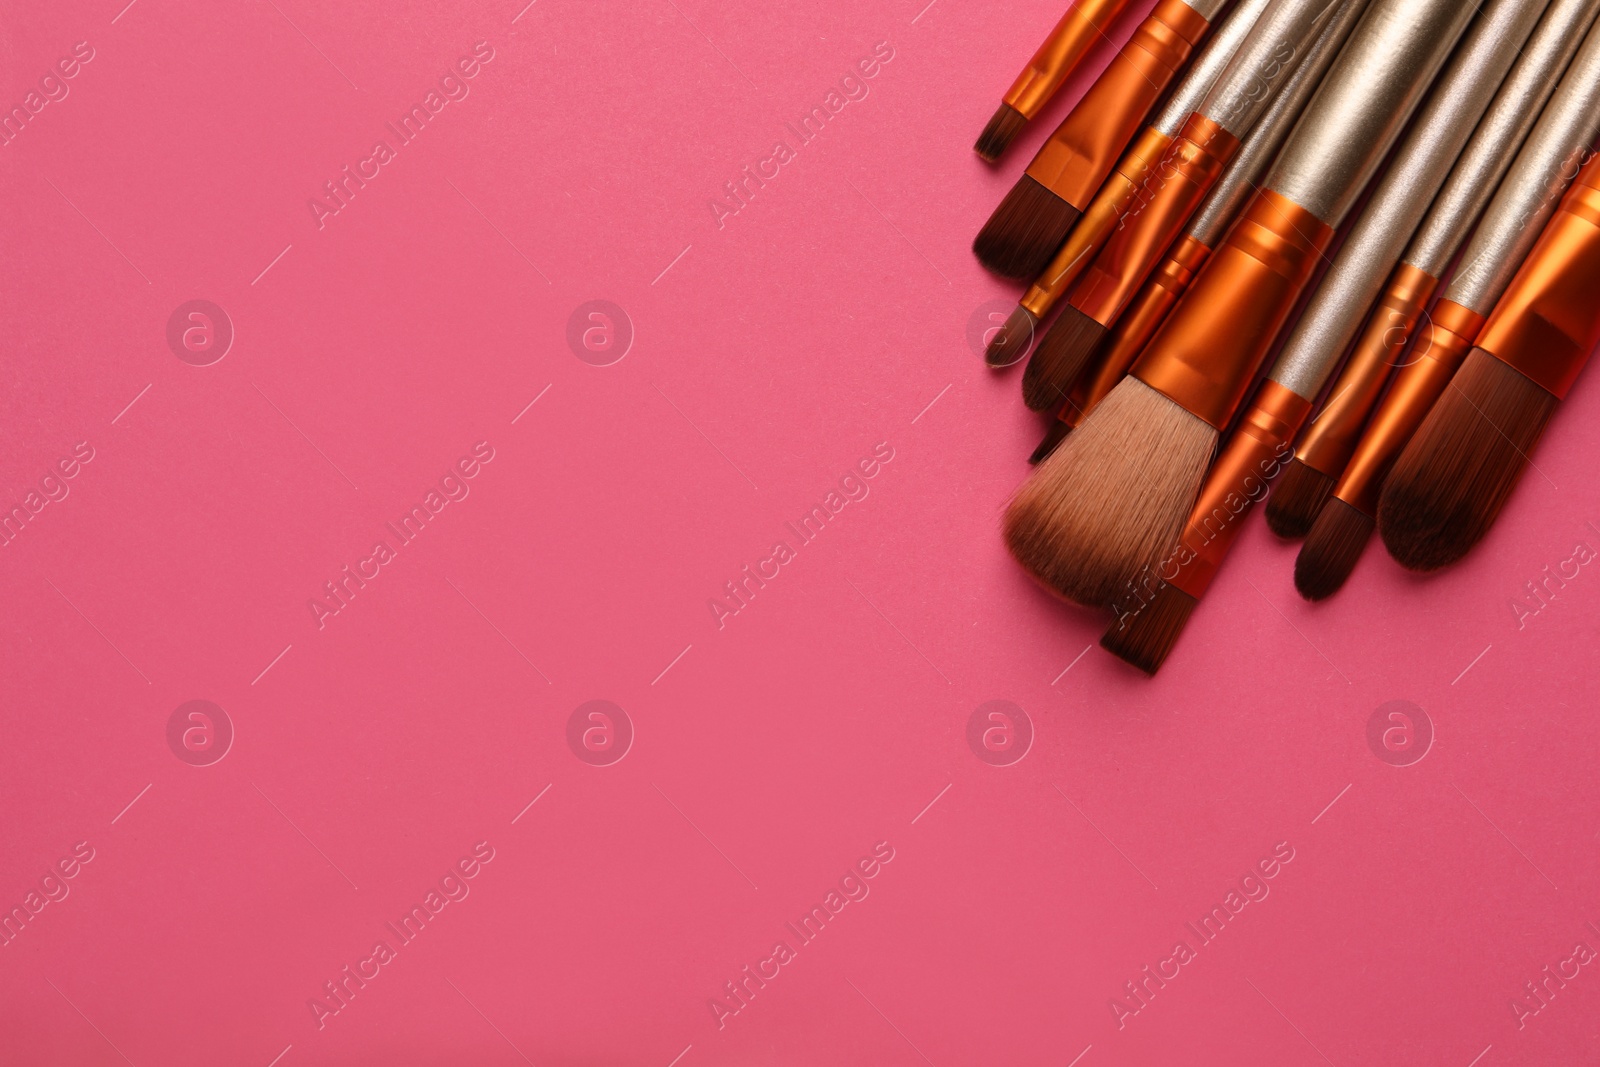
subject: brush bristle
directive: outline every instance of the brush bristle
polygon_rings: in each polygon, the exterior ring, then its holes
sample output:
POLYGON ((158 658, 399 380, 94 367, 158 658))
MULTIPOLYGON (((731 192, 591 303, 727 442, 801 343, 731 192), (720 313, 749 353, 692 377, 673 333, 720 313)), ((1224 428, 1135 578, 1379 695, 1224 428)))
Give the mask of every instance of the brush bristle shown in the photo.
POLYGON ((1199 602, 1195 598, 1171 585, 1162 583, 1150 600, 1136 610, 1125 613, 1107 629, 1099 642, 1102 648, 1149 675, 1155 675, 1176 644, 1199 602))
POLYGON ((1041 339, 1024 372, 1022 387, 1025 403, 1031 410, 1042 411, 1059 407, 1074 382, 1109 331, 1107 327, 1068 303, 1041 339))
POLYGON ((987 162, 994 163, 1008 148, 1026 124, 1027 120, 1023 114, 1007 104, 1002 103, 982 132, 975 145, 976 153, 987 162))
POLYGON ((1516 370, 1480 349, 1473 349, 1406 448, 1385 483, 1379 504, 1378 529, 1389 552, 1403 566, 1416 571, 1433 571, 1458 561, 1486 534, 1512 492, 1559 400, 1516 370))
POLYGON ((1336 485, 1336 478, 1311 467, 1297 458, 1292 460, 1273 487, 1265 511, 1266 524, 1275 535, 1286 539, 1300 539, 1307 535, 1336 485))
POLYGON ((1014 185, 975 238, 973 248, 975 255, 988 270, 1007 278, 1030 280, 1043 271, 1066 238, 1081 214, 1079 210, 1026 173, 1014 185))
POLYGON ((1176 544, 1218 441, 1216 429, 1134 377, 1125 378, 1026 480, 1006 509, 1003 526, 1008 550, 1035 579, 1058 595, 1086 606, 1105 607, 1146 567, 1160 567, 1162 555, 1176 544))
POLYGON ((984 352, 986 363, 993 368, 1002 368, 1014 365, 1027 355, 1033 343, 1038 322, 1029 311, 1019 305, 1012 311, 1003 325, 990 340, 984 352))
POLYGON ((1058 418, 1052 421, 1044 437, 1029 459, 1030 464, 1037 465, 1054 452, 1071 431, 1073 426, 1058 418))
POLYGON ((1295 562, 1294 585, 1306 600, 1321 601, 1339 591, 1353 572, 1374 529, 1375 519, 1337 497, 1327 502, 1315 519, 1295 562))

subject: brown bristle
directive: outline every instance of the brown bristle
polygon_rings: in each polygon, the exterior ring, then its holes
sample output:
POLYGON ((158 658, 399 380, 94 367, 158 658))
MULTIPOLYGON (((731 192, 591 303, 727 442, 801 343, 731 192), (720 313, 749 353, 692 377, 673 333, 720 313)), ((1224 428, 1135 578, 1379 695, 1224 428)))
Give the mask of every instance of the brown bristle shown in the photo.
POLYGON ((1336 478, 1315 469, 1296 458, 1292 460, 1273 487, 1264 512, 1268 527, 1277 536, 1287 539, 1298 539, 1306 536, 1336 485, 1336 478))
POLYGON ((1321 601, 1339 591, 1351 575, 1374 529, 1375 519, 1340 499, 1334 498, 1327 502, 1315 519, 1295 562, 1294 585, 1306 600, 1321 601))
POLYGON ((1198 604, 1195 598, 1173 586, 1162 583, 1150 599, 1136 609, 1122 614, 1107 630, 1099 642, 1102 648, 1149 675, 1155 675, 1172 650, 1198 604))
POLYGON ((1015 364, 1027 355, 1034 340, 1037 321, 1029 311, 1019 305, 1011 312, 1003 326, 992 337, 984 353, 987 364, 993 368, 1004 368, 1015 364))
POLYGON ((1042 411, 1059 407, 1075 380, 1108 333, 1108 328, 1067 302, 1058 317, 1041 339, 1024 372, 1022 387, 1025 403, 1031 410, 1042 411))
POLYGON ((1002 103, 982 132, 975 145, 976 153, 987 162, 994 163, 1008 148, 1026 124, 1027 120, 1021 113, 1007 104, 1002 103))
POLYGON ((1030 280, 1042 272, 1068 235, 1082 212, 1033 178, 1025 174, 1018 180, 979 232, 973 243, 973 252, 987 269, 1004 277, 1030 280))
POLYGON ((1008 506, 1003 523, 1008 550, 1033 577, 1057 595, 1087 606, 1107 607, 1128 582, 1148 567, 1159 566, 1163 554, 1177 541, 1218 441, 1217 430, 1136 378, 1126 377, 1027 479, 1008 506))
POLYGON ((1042 441, 1029 458, 1029 464, 1036 465, 1052 454, 1072 430, 1072 426, 1058 418, 1053 420, 1042 441))
POLYGON ((1379 503, 1378 529, 1389 552, 1403 567, 1428 572, 1456 562, 1482 538, 1497 517, 1519 479, 1530 454, 1560 401, 1516 370, 1481 349, 1473 349, 1406 448, 1387 479, 1379 503))

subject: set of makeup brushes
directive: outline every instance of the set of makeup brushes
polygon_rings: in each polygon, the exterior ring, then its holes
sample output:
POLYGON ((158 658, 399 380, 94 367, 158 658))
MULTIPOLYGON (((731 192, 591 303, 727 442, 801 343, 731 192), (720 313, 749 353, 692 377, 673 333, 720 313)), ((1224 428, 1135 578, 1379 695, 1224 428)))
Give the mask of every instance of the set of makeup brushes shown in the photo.
MULTIPOLYGON (((1270 530, 1302 544, 1294 584, 1309 601, 1333 596, 1353 573, 1374 531, 1402 567, 1430 572, 1460 560, 1488 531, 1518 483, 1542 434, 1600 337, 1600 26, 1597 0, 1161 0, 1048 140, 978 234, 973 251, 989 270, 1029 286, 984 353, 995 369, 1027 360, 1021 387, 1028 408, 1054 414, 1029 476, 1003 514, 1006 547, 1033 578, 1064 599, 1114 614, 1101 646, 1152 675, 1173 650, 1254 505, 1263 501, 1270 530)), ((1077 0, 1016 82, 975 146, 985 160, 996 163, 1128 5, 1128 0, 1077 0)))

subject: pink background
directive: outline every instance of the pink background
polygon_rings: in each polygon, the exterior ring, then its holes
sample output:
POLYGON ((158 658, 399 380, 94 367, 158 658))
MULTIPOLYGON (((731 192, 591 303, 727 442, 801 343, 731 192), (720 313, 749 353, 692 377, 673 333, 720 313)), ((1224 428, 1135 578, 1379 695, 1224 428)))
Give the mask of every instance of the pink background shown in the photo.
POLYGON ((968 345, 969 319, 990 300, 1016 298, 971 259, 970 237, 1093 71, 1078 79, 995 172, 969 146, 1061 0, 823 2, 552 0, 433 4, 73 0, 9 6, 0 33, 7 107, 85 39, 95 55, 0 153, 7 384, 0 396, 0 504, 19 503, 81 441, 94 455, 0 552, 4 678, 0 907, 19 907, 79 841, 94 855, 0 952, 0 1060, 7 1064, 937 1064, 1555 1064, 1600 1057, 1600 968, 1588 965, 1520 1028, 1511 998, 1600 934, 1594 657, 1600 577, 1588 566, 1520 629, 1510 600, 1583 543, 1600 548, 1600 497, 1591 478, 1600 390, 1581 382, 1489 541, 1455 571, 1419 581, 1372 549, 1344 594, 1314 609, 1293 594, 1292 553, 1254 520, 1169 664, 1152 682, 1092 648, 1105 620, 1048 600, 1004 555, 997 518, 1042 427, 968 345), (307 203, 480 40, 494 50, 469 87, 320 229, 307 203), (495 458, 321 629, 308 604, 481 441, 495 458), (308 1004, 481 841, 494 850, 469 887, 323 1024, 308 1004), (1294 859, 1121 1028, 1110 1002, 1181 939, 1282 841, 1294 859), (620 304, 637 334, 621 362, 592 367, 567 347, 567 318, 591 298, 620 304), (592 767, 567 744, 568 717, 591 698, 617 702, 637 734, 624 760, 592 767), (193 367, 167 346, 167 318, 191 298, 223 307, 237 334, 221 361, 193 367), (1037 736, 1020 763, 986 764, 966 741, 973 709, 997 698, 1023 707, 1037 736), (173 709, 196 698, 222 706, 237 735, 220 763, 186 764, 166 740, 173 709), (1368 718, 1391 699, 1419 704, 1437 736, 1421 762, 1394 767, 1368 747, 1368 718), (786 130, 881 41, 894 57, 810 144, 786 130), (881 841, 894 855, 810 945, 787 929, 881 841), (894 455, 809 545, 787 530, 882 441, 894 455), (707 602, 782 539, 796 555, 721 629, 707 602), (783 139, 795 156, 720 228, 709 201, 783 139), (708 1003, 782 939, 795 956, 723 1026, 708 1003))

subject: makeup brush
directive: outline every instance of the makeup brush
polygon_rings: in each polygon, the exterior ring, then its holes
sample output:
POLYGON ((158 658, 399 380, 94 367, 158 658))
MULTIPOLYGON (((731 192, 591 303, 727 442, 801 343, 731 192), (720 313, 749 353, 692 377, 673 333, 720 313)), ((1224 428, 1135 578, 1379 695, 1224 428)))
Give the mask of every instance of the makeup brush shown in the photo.
POLYGON ((1118 227, 1123 216, 1192 113, 1204 103, 1206 97, 1252 31, 1264 10, 1285 0, 1240 0, 1164 105, 1153 123, 1135 138, 1047 266, 1031 284, 1003 327, 994 335, 984 355, 992 367, 1010 366, 1024 356, 1038 323, 1047 317, 1073 282, 1118 227))
POLYGON ((1037 580, 1063 597, 1088 605, 1107 606, 1178 540, 1219 438, 1339 226, 1395 141, 1476 10, 1456 0, 1373 0, 1282 151, 1268 180, 1129 374, 1022 486, 1005 514, 1004 531, 1009 550, 1037 580))
POLYGON ((1455 197, 1462 206, 1454 225, 1436 210, 1407 258, 1443 271, 1478 211, 1469 200, 1498 186, 1456 273, 1426 318, 1405 365, 1397 372, 1330 498, 1317 516, 1295 563, 1295 587, 1306 599, 1321 600, 1339 590, 1353 571, 1375 527, 1380 494, 1391 466, 1414 434, 1477 339, 1486 318, 1535 241, 1576 169, 1575 162, 1591 142, 1600 116, 1600 33, 1596 27, 1597 0, 1555 0, 1482 127, 1486 133, 1470 145, 1441 197, 1441 204, 1455 197), (1531 126, 1519 153, 1511 151, 1531 126), (1559 76, 1554 98, 1542 106, 1559 76), (1509 166, 1499 155, 1516 158, 1509 166))
POLYGON ((1092 45, 1105 36, 1105 32, 1127 5, 1128 0, 1078 0, 1067 11, 1004 96, 1003 101, 976 142, 975 152, 988 163, 996 162, 1027 123, 1037 116, 1077 67, 1092 45))
POLYGON ((1340 19, 1330 22, 1260 119, 1188 227, 1123 316, 1089 365, 1073 378, 1065 402, 1030 462, 1036 464, 1050 453, 1098 402, 1121 380, 1243 208, 1248 204, 1345 40, 1361 9, 1343 8, 1340 19))
POLYGON ((1290 444, 1344 352, 1351 331, 1344 323, 1362 314, 1394 266, 1542 12, 1543 0, 1489 0, 1432 88, 1427 101, 1322 282, 1306 314, 1298 323, 1206 480, 1178 543, 1160 571, 1144 576, 1114 608, 1119 618, 1101 639, 1104 648, 1152 674, 1165 659, 1234 542, 1252 505, 1262 498, 1273 475, 1291 454, 1290 444))
POLYGON ((1392 557, 1411 570, 1432 571, 1458 561, 1485 536, 1519 481, 1545 429, 1600 339, 1600 163, 1590 152, 1589 160, 1483 329, 1477 343, 1398 460, 1385 485, 1379 505, 1379 531, 1392 557))
POLYGON ((1280 537, 1303 537, 1331 492, 1394 364, 1440 281, 1439 275, 1401 257, 1547 6, 1547 0, 1487 4, 1434 87, 1428 101, 1286 343, 1282 358, 1316 366, 1331 365, 1355 343, 1330 391, 1328 399, 1296 445, 1296 455, 1274 487, 1265 511, 1269 528, 1280 537))
POLYGON ((1046 266, 1164 92, 1227 0, 1161 0, 1044 145, 973 241, 974 254, 987 269, 1004 277, 1032 279, 1046 266))
POLYGON ((1332 31, 1322 59, 1323 71, 1313 71, 1319 81, 1366 7, 1367 0, 1341 0, 1333 6, 1322 0, 1306 7, 1312 18, 1305 37, 1289 45, 1268 30, 1269 22, 1290 12, 1269 11, 1215 88, 1204 106, 1189 120, 1133 208, 1087 270, 1076 280, 1056 321, 1037 346, 1021 382, 1025 403, 1035 411, 1061 404, 1068 388, 1221 176, 1262 113, 1288 83, 1297 65, 1303 65, 1325 28, 1332 31), (1255 86, 1251 107, 1242 111, 1231 94, 1242 84, 1255 86))

